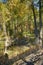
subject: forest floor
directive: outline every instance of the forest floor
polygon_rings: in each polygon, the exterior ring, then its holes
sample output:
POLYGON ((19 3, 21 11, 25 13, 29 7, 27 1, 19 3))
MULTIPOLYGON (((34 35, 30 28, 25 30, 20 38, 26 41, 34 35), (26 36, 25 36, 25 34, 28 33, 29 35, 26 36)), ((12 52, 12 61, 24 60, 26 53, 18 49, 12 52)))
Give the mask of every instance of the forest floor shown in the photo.
POLYGON ((37 45, 33 45, 27 46, 29 45, 26 45, 22 46, 16 46, 12 47, 7 50, 9 57, 9 58, 18 56, 19 55, 26 52, 30 52, 36 50, 34 51, 38 50, 38 46, 37 45))
MULTIPOLYGON (((42 54, 43 52, 43 49, 40 50, 39 50, 35 53, 37 54, 31 53, 31 54, 20 59, 12 64, 12 65, 43 65, 43 54, 41 56, 41 52, 42 54), (38 60, 34 63, 32 62, 31 64, 30 60, 30 59, 35 58, 35 55, 36 56, 38 60), (29 64, 29 63, 30 63, 30 64, 29 64)), ((37 59, 33 60, 35 61, 37 59)))
MULTIPOLYGON (((37 52, 39 49, 38 45, 35 45, 35 44, 33 45, 31 44, 31 45, 29 43, 25 45, 15 45, 15 46, 12 46, 8 48, 7 52, 8 52, 8 60, 7 61, 6 60, 4 65, 7 63, 8 63, 7 65, 28 65, 29 62, 29 60, 32 56, 34 56, 35 54, 37 54, 37 52), (23 58, 25 58, 25 60, 23 58), (29 57, 31 57, 29 58, 29 57), (26 60, 26 62, 25 61, 26 60)), ((40 62, 41 60, 35 63, 35 65, 38 65, 39 62, 40 62)), ((39 51, 39 52, 42 52, 43 51, 43 48, 42 51, 39 51)), ((43 56, 41 57, 43 59, 43 56)), ((3 48, 4 48, 4 47, 3 48)), ((38 53, 39 54, 39 53, 38 53)))

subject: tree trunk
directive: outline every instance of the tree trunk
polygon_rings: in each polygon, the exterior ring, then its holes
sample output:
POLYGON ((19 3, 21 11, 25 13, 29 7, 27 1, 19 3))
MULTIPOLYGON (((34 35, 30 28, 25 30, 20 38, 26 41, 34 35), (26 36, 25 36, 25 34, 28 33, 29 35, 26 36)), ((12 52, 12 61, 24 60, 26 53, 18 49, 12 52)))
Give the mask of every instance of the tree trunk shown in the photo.
POLYGON ((39 36, 37 28, 36 17, 34 7, 33 1, 32 3, 32 8, 34 20, 35 32, 34 30, 35 34, 35 38, 36 38, 34 43, 38 45, 39 47, 39 36))
POLYGON ((42 48, 42 22, 41 11, 41 0, 39 0, 39 20, 40 26, 39 25, 40 29, 39 35, 37 29, 36 18, 34 8, 33 2, 32 4, 32 8, 34 19, 35 26, 35 30, 36 40, 35 41, 37 44, 40 43, 39 46, 40 47, 42 48))
POLYGON ((41 8, 41 0, 39 0, 39 16, 40 28, 40 33, 39 37, 40 47, 42 47, 42 19, 41 8))
POLYGON ((34 20, 34 24, 35 28, 34 33, 35 31, 35 36, 38 37, 38 32, 37 27, 36 18, 34 9, 34 5, 32 1, 32 8, 34 20))
POLYGON ((7 52, 8 40, 9 42, 7 35, 6 29, 6 25, 5 22, 6 24, 5 17, 5 10, 4 9, 5 7, 2 3, 2 11, 3 23, 3 29, 5 37, 5 52, 3 53, 7 53, 7 52))

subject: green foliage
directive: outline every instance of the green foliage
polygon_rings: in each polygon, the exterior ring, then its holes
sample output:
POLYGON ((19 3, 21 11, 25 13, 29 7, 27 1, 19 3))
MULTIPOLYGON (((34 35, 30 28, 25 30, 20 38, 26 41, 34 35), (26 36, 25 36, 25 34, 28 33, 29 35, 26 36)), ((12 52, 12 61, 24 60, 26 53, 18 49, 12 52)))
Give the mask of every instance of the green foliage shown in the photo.
MULTIPOLYGON (((2 28, 3 27, 3 23, 5 23, 6 29, 6 31, 7 35, 12 36, 17 35, 17 36, 21 35, 25 35, 22 33, 27 32, 29 34, 33 34, 34 28, 35 27, 34 24, 34 20, 33 16, 32 7, 30 3, 31 3, 31 0, 8 0, 6 4, 2 4, 4 3, 0 4, 0 10, 2 14, 1 16, 3 20, 1 20, 2 24, 2 28), (27 4, 27 2, 28 2, 28 3, 27 4)), ((38 11, 35 9, 35 13, 37 20, 38 23, 39 21, 39 18, 38 20, 39 15, 38 11)), ((38 25, 37 25, 39 29, 39 22, 38 25)))

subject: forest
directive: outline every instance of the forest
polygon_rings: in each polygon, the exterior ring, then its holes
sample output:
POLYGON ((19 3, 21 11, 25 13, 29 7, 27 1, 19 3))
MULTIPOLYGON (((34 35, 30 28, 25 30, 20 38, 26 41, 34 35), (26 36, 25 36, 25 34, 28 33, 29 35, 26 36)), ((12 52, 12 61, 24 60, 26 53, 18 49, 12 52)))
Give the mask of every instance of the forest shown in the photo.
POLYGON ((43 0, 0 0, 0 55, 2 55, 6 53, 10 54, 9 55, 9 57, 16 56, 19 54, 21 54, 26 51, 28 50, 29 52, 33 50, 43 49, 43 0))

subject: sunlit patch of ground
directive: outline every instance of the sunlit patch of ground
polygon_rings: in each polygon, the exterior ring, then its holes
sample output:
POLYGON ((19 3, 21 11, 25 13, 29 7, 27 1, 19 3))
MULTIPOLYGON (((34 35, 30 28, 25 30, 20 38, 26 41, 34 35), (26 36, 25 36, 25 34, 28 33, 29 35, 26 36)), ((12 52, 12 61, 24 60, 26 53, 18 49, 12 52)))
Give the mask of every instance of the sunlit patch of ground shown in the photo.
MULTIPOLYGON (((38 46, 37 45, 33 45, 31 44, 30 46, 26 45, 18 46, 14 46, 10 47, 7 51, 10 59, 10 57, 12 57, 16 56, 25 52, 28 50, 30 53, 30 50, 33 50, 38 48, 38 46)), ((4 42, 2 42, 4 41, 0 42, 0 55, 2 53, 3 55, 4 51, 4 42)))
POLYGON ((9 48, 8 53, 9 57, 13 57, 23 53, 27 51, 28 49, 29 53, 31 49, 32 50, 36 49, 36 46, 31 45, 30 47, 24 46, 19 46, 21 47, 17 46, 13 47, 11 51, 9 48))

